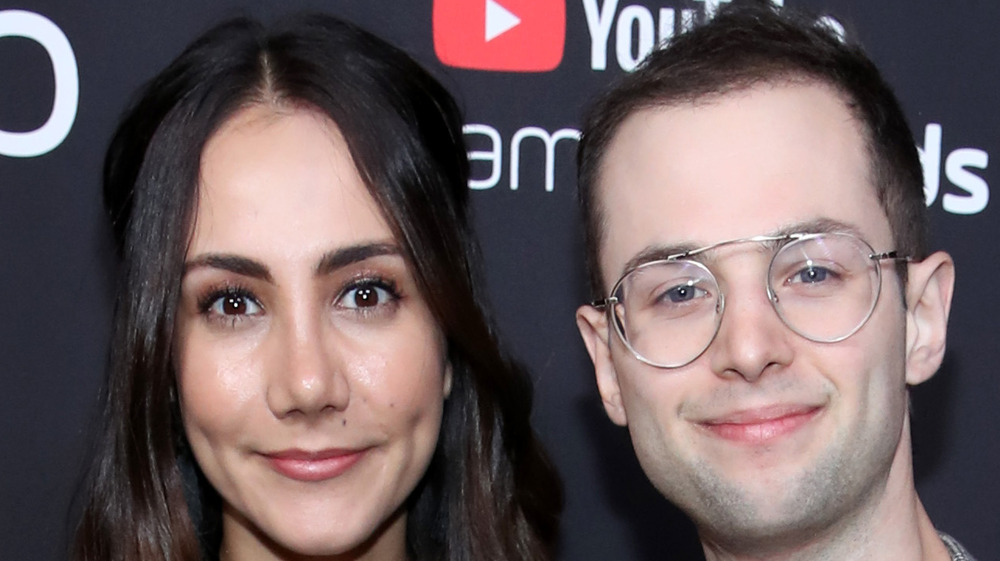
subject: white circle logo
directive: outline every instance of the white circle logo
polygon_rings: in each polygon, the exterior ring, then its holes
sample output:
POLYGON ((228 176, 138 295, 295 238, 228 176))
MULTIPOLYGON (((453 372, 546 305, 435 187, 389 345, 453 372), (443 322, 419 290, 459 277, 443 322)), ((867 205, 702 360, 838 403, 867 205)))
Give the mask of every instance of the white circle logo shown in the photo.
POLYGON ((79 76, 74 52, 66 36, 59 27, 50 20, 36 13, 18 10, 0 10, 0 38, 11 36, 28 38, 37 42, 47 51, 53 65, 55 88, 53 107, 48 120, 36 130, 25 132, 12 132, 0 130, 0 154, 15 157, 34 157, 48 153, 60 145, 69 133, 75 121, 79 99, 79 76))

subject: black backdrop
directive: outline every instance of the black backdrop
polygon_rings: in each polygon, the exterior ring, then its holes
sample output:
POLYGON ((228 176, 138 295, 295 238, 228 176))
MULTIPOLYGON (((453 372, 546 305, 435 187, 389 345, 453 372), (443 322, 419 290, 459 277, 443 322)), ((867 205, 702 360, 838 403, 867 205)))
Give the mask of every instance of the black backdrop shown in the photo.
MULTIPOLYGON (((106 142, 130 94, 213 22, 225 17, 249 13, 267 19, 302 7, 329 11, 358 22, 411 52, 457 94, 467 114, 469 149, 475 152, 473 202, 487 260, 489 283, 505 337, 532 370, 537 387, 535 422, 565 478, 568 499, 561 559, 573 561, 695 559, 701 555, 689 523, 655 494, 635 462, 626 433, 606 420, 594 387, 590 366, 576 332, 572 311, 586 296, 574 195, 573 162, 580 109, 589 97, 631 65, 643 49, 690 18, 714 11, 717 0, 641 2, 628 0, 498 0, 521 21, 489 43, 482 42, 485 0, 399 2, 352 0, 266 2, 262 0, 131 2, 116 0, 84 2, 25 0, 18 4, 0 0, 0 322, 0 559, 63 559, 66 528, 103 376, 111 308, 112 258, 100 207, 99 169, 106 142), (441 63, 464 61, 483 65, 549 68, 532 73, 460 69, 441 63), (444 40, 483 44, 456 54, 444 40), (454 9, 474 23, 463 27, 447 17, 454 9), (435 8, 438 14, 440 52, 435 51, 435 8), (534 42, 534 50, 518 51, 516 45, 534 42)), ((988 156, 997 154, 1000 117, 995 93, 1000 85, 1000 4, 979 0, 944 2, 925 0, 787 0, 787 5, 829 11, 859 37, 899 92, 923 152, 935 246, 952 251, 959 271, 946 364, 934 379, 913 391, 917 485, 934 522, 960 539, 983 561, 1000 557, 1000 438, 1000 387, 993 371, 999 362, 997 280, 1000 276, 1000 223, 989 193, 997 178, 988 156)), ((502 11, 490 13, 494 33, 513 23, 502 11)))

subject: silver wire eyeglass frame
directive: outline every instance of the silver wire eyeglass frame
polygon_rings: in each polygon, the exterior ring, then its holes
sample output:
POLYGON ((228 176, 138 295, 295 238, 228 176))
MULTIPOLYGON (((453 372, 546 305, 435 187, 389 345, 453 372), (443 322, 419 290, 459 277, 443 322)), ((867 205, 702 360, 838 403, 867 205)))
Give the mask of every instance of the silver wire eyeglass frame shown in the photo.
POLYGON ((686 261, 691 257, 725 246, 747 243, 773 243, 780 246, 771 257, 765 282, 765 290, 772 307, 785 326, 795 333, 811 341, 823 343, 836 343, 847 339, 861 329, 871 317, 880 298, 882 281, 881 263, 885 261, 910 262, 911 256, 900 256, 896 250, 877 253, 867 241, 850 232, 833 231, 829 232, 801 232, 779 235, 763 235, 726 240, 639 264, 628 269, 620 276, 607 297, 590 303, 592 307, 606 311, 609 323, 613 325, 619 339, 636 359, 651 366, 664 369, 678 368, 691 363, 703 354, 711 345, 719 331, 725 307, 725 295, 720 289, 717 299, 718 312, 714 332, 705 345, 691 359, 673 364, 663 364, 648 359, 633 348, 624 331, 623 319, 615 315, 615 305, 623 302, 616 296, 626 279, 636 271, 672 262, 685 261, 703 269, 718 286, 717 278, 707 266, 697 261, 686 261), (873 300, 863 319, 852 329, 844 335, 828 339, 819 339, 803 332, 790 323, 781 310, 777 294, 772 286, 771 273, 776 257, 788 243, 824 238, 830 236, 842 236, 851 238, 868 250, 867 257, 873 261, 876 281, 873 300))

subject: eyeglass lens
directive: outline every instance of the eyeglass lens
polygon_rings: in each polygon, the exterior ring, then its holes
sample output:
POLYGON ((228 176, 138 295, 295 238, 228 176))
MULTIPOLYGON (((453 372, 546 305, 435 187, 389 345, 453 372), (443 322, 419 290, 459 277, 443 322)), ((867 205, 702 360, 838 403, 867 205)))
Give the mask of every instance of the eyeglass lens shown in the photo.
MULTIPOLYGON (((810 236, 786 243, 773 255, 768 272, 767 285, 768 295, 781 320, 795 333, 816 342, 835 342, 850 336, 866 322, 876 303, 880 286, 880 272, 877 262, 871 258, 872 250, 866 243, 851 235, 833 233, 810 236)), ((724 308, 724 299, 716 279, 705 265, 694 260, 655 261, 632 271, 621 280, 614 295, 617 299, 614 309, 615 326, 624 341, 639 358, 657 366, 674 367, 683 365, 695 359, 708 347, 718 331, 724 308)))

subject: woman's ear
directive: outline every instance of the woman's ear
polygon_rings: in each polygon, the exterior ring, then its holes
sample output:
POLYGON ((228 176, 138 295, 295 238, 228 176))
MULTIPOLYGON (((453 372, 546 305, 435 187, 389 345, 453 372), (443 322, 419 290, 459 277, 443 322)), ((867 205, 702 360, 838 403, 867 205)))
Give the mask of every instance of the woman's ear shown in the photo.
POLYGON ((449 399, 452 386, 453 374, 453 367, 450 359, 447 359, 443 374, 443 395, 444 399, 449 399))
POLYGON ((598 387, 607 415, 614 423, 623 426, 627 426, 627 418, 621 397, 621 389, 619 385, 614 364, 611 358, 609 343, 609 335, 606 312, 589 305, 584 305, 577 309, 576 317, 577 325, 584 343, 593 363, 598 387))
POLYGON ((945 351, 947 326, 954 286, 955 276, 954 262, 946 252, 936 252, 921 261, 909 264, 906 291, 907 302, 906 347, 906 382, 910 385, 920 384, 933 376, 942 363, 945 351))

